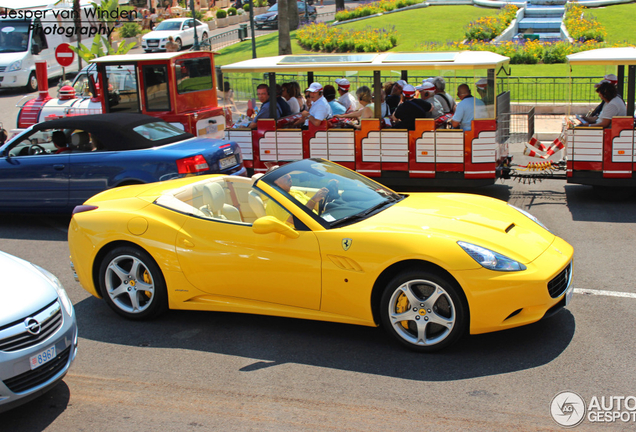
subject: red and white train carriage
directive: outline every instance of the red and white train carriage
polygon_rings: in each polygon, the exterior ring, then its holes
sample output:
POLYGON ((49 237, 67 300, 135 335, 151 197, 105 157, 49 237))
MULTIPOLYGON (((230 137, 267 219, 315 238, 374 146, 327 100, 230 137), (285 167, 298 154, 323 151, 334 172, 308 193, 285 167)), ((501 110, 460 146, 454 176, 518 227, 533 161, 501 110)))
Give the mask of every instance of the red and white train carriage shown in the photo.
POLYGON ((498 168, 508 157, 507 142, 498 142, 498 122, 496 116, 497 72, 508 66, 509 58, 494 53, 464 51, 437 53, 382 53, 323 55, 319 56, 295 55, 253 59, 221 67, 224 74, 268 74, 270 85, 276 83, 276 73, 307 73, 308 85, 315 80, 326 86, 317 75, 321 73, 340 73, 344 76, 353 73, 373 75, 375 99, 380 101, 381 73, 401 71, 401 79, 407 78, 410 71, 444 76, 469 75, 466 83, 472 88, 475 103, 486 106, 474 111, 488 118, 474 118, 471 131, 439 129, 433 119, 417 119, 415 131, 384 128, 380 115, 380 105, 375 104, 376 118, 362 120, 359 130, 330 128, 327 121, 319 127, 309 126, 308 130, 280 128, 280 121, 260 119, 256 130, 228 129, 225 137, 241 144, 245 165, 257 172, 265 172, 267 162, 284 162, 310 157, 322 157, 339 163, 391 186, 406 185, 475 186, 493 184, 498 176, 498 168), (483 99, 479 99, 475 83, 485 79, 488 85, 483 99))

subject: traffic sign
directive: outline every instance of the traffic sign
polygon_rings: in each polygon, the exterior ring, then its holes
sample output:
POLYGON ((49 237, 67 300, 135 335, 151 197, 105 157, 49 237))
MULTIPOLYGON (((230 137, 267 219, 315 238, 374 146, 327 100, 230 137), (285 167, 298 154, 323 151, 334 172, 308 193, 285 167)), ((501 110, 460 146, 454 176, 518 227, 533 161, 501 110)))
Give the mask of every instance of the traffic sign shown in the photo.
POLYGON ((55 51, 55 57, 58 63, 63 67, 67 67, 71 65, 74 59, 75 52, 71 50, 69 43, 63 43, 58 45, 55 51))

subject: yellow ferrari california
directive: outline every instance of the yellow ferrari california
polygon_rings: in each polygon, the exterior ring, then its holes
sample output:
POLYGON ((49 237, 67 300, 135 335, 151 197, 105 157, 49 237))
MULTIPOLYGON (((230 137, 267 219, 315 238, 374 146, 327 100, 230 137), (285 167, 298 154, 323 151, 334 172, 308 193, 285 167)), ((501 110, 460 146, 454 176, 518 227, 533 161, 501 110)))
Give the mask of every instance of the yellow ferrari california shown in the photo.
POLYGON ((416 351, 434 351, 453 344, 463 333, 477 334, 526 325, 551 315, 567 305, 572 295, 572 247, 528 213, 499 200, 478 195, 449 193, 421 193, 399 194, 355 172, 320 158, 289 163, 253 179, 233 176, 200 176, 144 185, 128 186, 102 192, 75 209, 69 228, 70 263, 78 280, 89 293, 105 300, 114 311, 128 319, 148 319, 170 309, 240 312, 384 327, 397 341, 416 351))

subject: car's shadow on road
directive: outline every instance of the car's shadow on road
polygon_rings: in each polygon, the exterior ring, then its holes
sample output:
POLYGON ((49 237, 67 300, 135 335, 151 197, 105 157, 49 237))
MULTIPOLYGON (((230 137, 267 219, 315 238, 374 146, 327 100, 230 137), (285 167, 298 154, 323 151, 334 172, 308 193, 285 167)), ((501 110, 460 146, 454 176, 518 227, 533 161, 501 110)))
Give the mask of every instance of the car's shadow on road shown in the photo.
POLYGON ((465 337, 448 349, 432 354, 415 353, 395 342, 380 328, 254 315, 208 312, 173 311, 153 321, 135 322, 121 318, 109 309, 105 303, 95 298, 88 298, 75 305, 81 337, 105 343, 139 347, 154 347, 184 349, 236 356, 259 360, 239 370, 247 373, 285 363, 295 363, 421 381, 448 381, 502 374, 537 367, 551 362, 567 348, 575 332, 575 319, 569 311, 565 310, 551 318, 528 326, 490 334, 465 337))
POLYGON ((0 414, 0 429, 4 431, 20 431, 25 432, 46 430, 67 408, 70 400, 71 391, 63 380, 58 385, 48 392, 31 401, 0 414))

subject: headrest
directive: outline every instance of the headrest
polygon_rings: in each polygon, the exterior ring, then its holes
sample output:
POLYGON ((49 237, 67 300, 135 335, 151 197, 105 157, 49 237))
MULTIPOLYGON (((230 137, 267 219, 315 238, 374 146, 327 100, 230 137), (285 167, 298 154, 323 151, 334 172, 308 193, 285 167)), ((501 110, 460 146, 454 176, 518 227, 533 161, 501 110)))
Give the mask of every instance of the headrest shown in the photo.
POLYGON ((76 132, 72 134, 71 139, 71 144, 76 147, 79 147, 84 146, 88 144, 90 140, 89 134, 86 132, 82 131, 80 132, 76 132))

